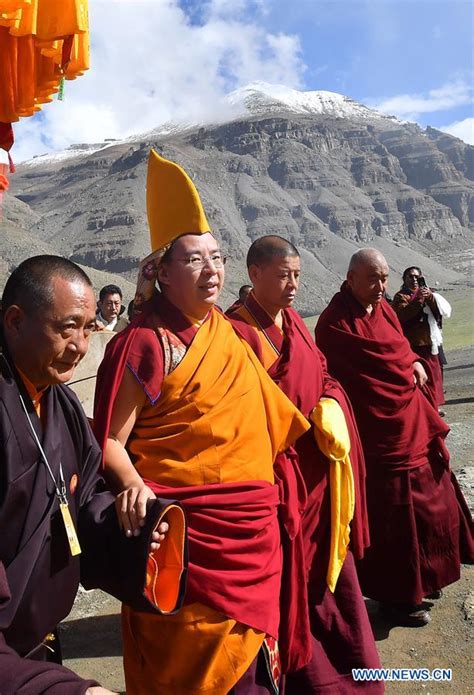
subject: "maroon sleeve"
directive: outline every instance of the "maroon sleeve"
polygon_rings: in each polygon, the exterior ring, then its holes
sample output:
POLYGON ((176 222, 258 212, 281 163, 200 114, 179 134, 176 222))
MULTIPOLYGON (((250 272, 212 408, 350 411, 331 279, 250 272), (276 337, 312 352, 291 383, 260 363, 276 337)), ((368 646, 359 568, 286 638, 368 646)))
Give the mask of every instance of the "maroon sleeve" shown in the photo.
POLYGON ((331 376, 328 370, 326 357, 316 344, 316 350, 321 363, 322 370, 323 376, 323 397, 332 397, 336 399, 332 392, 340 390, 341 386, 337 380, 331 376))
POLYGON ((156 331, 150 328, 143 327, 138 333, 129 349, 126 365, 132 372, 144 390, 151 403, 154 404, 160 395, 164 374, 164 359, 163 346, 161 340, 156 331))
MULTIPOLYGON (((84 695, 89 687, 99 685, 96 681, 83 679, 65 667, 55 664, 22 658, 6 644, 3 634, 0 632, 0 689, 1 695, 65 695, 84 695)), ((10 600, 10 594, 3 564, 0 561, 0 613, 10 600)))

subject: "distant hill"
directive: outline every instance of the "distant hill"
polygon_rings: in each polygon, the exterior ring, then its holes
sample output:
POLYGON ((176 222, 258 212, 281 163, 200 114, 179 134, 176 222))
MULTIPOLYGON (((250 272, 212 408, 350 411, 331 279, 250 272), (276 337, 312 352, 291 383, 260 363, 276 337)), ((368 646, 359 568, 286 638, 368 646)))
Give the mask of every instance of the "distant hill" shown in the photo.
POLYGON ((465 250, 473 247, 474 211, 474 148, 453 137, 431 128, 424 131, 417 126, 378 113, 341 95, 325 92, 301 92, 259 83, 233 93, 228 99, 232 120, 212 125, 168 124, 124 141, 75 146, 64 152, 38 157, 19 166, 6 199, 0 227, 3 238, 0 265, 0 277, 22 258, 48 249, 115 277, 134 282, 138 260, 150 252, 145 207, 146 164, 150 146, 183 165, 192 176, 203 199, 209 220, 228 256, 227 289, 221 304, 226 305, 246 278, 245 257, 250 242, 262 234, 275 233, 289 238, 302 251, 303 279, 299 307, 305 315, 317 313, 338 287, 346 271, 349 256, 360 246, 375 246, 385 253, 393 271, 391 290, 399 286, 401 269, 410 264, 421 265, 431 284, 465 282, 464 276, 457 272, 454 257, 462 259, 465 250))

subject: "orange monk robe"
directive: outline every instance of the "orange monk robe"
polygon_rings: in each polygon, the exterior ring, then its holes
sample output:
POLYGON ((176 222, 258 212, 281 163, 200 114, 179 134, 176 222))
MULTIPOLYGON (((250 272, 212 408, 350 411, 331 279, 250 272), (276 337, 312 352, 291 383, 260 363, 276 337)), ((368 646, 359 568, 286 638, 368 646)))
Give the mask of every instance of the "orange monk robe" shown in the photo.
MULTIPOLYGON (((276 456, 309 428, 306 420, 274 384, 249 348, 237 337, 228 321, 216 310, 211 310, 209 319, 199 328, 183 359, 171 373, 164 376, 159 397, 155 404, 148 402, 142 410, 133 429, 127 448, 140 475, 147 480, 175 488, 209 486, 236 483, 256 483, 274 486, 273 462, 276 456)), ((124 657, 127 691, 131 695, 157 695, 163 693, 178 695, 212 695, 227 693, 247 670, 261 647, 265 633, 252 617, 251 588, 247 587, 234 603, 236 615, 246 614, 246 622, 219 610, 219 585, 206 587, 209 606, 200 601, 187 605, 175 616, 144 615, 123 607, 124 657)), ((239 529, 242 533, 242 553, 248 540, 245 535, 246 518, 239 519, 239 529)), ((201 558, 193 557, 190 550, 190 577, 192 581, 193 563, 198 566, 201 558)), ((267 600, 278 605, 279 587, 267 600)), ((217 542, 214 551, 217 565, 221 550, 217 542)), ((279 525, 274 511, 268 523, 279 525)), ((124 343, 132 326, 120 334, 124 343)), ((191 514, 188 518, 191 534, 193 519, 191 514)), ((259 558, 254 555, 252 559, 258 568, 259 558)), ((212 562, 212 547, 206 559, 212 562)), ((273 551, 280 554, 279 541, 273 551)), ((262 557, 262 575, 266 560, 262 557)))

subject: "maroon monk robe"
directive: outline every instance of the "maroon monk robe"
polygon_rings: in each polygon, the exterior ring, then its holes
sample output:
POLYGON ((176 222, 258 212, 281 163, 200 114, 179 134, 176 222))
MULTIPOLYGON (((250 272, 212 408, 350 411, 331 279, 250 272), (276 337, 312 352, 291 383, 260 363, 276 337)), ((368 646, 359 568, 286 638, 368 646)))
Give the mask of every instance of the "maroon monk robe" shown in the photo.
POLYGON ((421 359, 423 363, 428 365, 430 370, 429 380, 425 386, 426 391, 431 403, 437 408, 445 403, 443 380, 443 372, 439 354, 431 354, 431 346, 413 346, 412 349, 421 359))
POLYGON ((351 400, 364 449, 367 469, 367 490, 371 545, 363 560, 359 562, 359 576, 364 594, 377 600, 418 605, 424 597, 459 579, 461 562, 473 562, 474 550, 470 514, 454 475, 449 466, 449 455, 444 444, 449 429, 420 389, 414 385, 413 362, 419 358, 411 349, 393 309, 384 299, 368 314, 345 283, 321 315, 316 328, 316 338, 328 361, 328 367, 343 385, 351 400))
MULTIPOLYGON (((327 589, 326 576, 329 561, 330 521, 329 465, 327 459, 320 453, 311 430, 298 440, 295 446, 298 456, 298 463, 307 487, 308 499, 303 518, 303 540, 307 565, 307 581, 312 642, 312 660, 308 665, 286 678, 286 695, 308 692, 347 695, 364 689, 368 693, 383 693, 383 685, 376 682, 362 685, 353 681, 350 669, 359 667, 378 668, 380 664, 367 614, 356 573, 352 551, 347 554, 334 594, 327 589)), ((361 558, 368 543, 368 526, 365 499, 365 471, 363 455, 350 405, 341 387, 327 372, 325 358, 316 346, 300 316, 292 308, 283 311, 283 335, 252 294, 246 300, 245 308, 233 311, 229 316, 237 332, 249 343, 263 364, 262 335, 274 349, 275 360, 268 373, 285 393, 307 417, 322 397, 331 397, 338 401, 344 411, 351 438, 351 455, 356 493, 356 509, 351 531, 351 546, 356 557, 361 558), (258 333, 248 322, 248 311, 258 328, 258 333)))

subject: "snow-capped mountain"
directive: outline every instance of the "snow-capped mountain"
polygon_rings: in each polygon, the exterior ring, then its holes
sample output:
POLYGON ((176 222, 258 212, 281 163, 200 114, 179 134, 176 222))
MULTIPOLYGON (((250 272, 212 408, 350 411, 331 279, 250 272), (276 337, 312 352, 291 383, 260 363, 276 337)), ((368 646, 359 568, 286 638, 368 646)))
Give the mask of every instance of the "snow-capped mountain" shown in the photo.
POLYGON ((100 143, 93 144, 73 145, 65 150, 38 156, 24 164, 35 166, 75 158, 86 157, 97 151, 117 144, 138 142, 177 135, 203 127, 215 126, 243 118, 273 116, 290 113, 309 116, 323 115, 351 120, 380 120, 398 122, 396 118, 378 112, 341 94, 327 91, 300 91, 280 85, 271 84, 263 82, 255 82, 236 90, 225 96, 216 106, 213 117, 203 118, 201 122, 184 122, 171 121, 163 123, 148 131, 130 135, 122 140, 113 139, 100 143))
POLYGON ((382 119, 397 120, 393 117, 388 116, 355 101, 345 95, 327 91, 300 91, 281 85, 275 85, 262 82, 256 82, 238 89, 228 95, 226 99, 240 115, 254 115, 261 116, 284 111, 288 111, 303 115, 310 115, 314 114, 351 119, 382 119))

